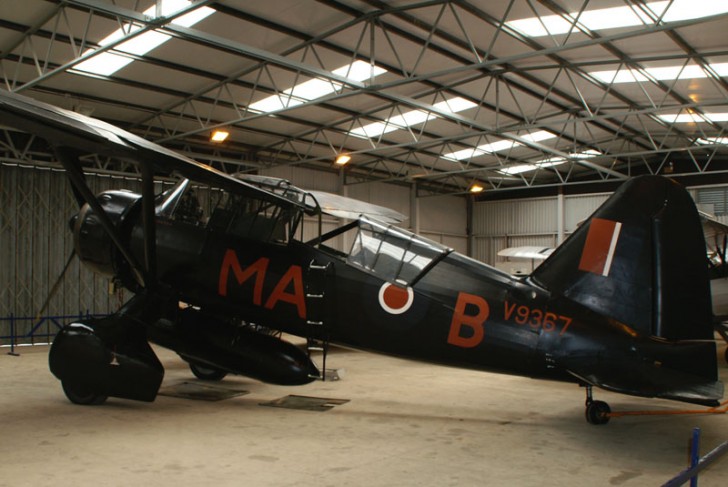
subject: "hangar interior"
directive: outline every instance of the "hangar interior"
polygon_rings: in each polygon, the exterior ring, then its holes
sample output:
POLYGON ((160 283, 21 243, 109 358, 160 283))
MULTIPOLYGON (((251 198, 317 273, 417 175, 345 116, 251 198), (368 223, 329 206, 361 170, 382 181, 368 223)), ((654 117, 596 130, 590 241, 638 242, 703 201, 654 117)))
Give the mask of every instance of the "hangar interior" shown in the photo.
MULTIPOLYGON (((511 246, 557 246, 623 182, 641 174, 668 175, 688 187, 698 207, 728 222, 728 51, 725 44, 728 3, 712 0, 637 1, 633 0, 268 0, 27 0, 0 2, 0 75, 4 89, 105 121, 227 173, 245 173, 284 178, 305 189, 328 191, 391 208, 409 217, 402 226, 473 258, 509 270, 514 266, 497 252, 511 246), (211 140, 215 130, 228 133, 223 143, 211 140), (336 163, 341 154, 350 157, 345 164, 336 163)), ((45 311, 42 325, 36 317, 74 247, 67 220, 78 209, 62 169, 46 142, 15 128, 0 126, 0 345, 49 343, 57 329, 56 319, 115 311, 129 297, 73 260, 45 311)), ((91 153, 81 156, 89 183, 95 192, 113 188, 139 189, 139 168, 122 160, 91 153)), ((612 477, 612 484, 640 485, 636 466, 612 477)), ((650 423, 654 447, 666 422, 650 423)), ((466 469, 464 484, 474 483, 476 471, 466 469)), ((157 175, 158 190, 170 181, 163 175, 157 175)), ((522 485, 538 485, 537 477, 525 477, 522 485)), ((332 228, 339 222, 329 217, 323 227, 332 228)), ((612 441, 610 452, 628 439, 612 441)), ((376 478, 372 484, 387 485, 386 479, 376 478)), ((623 429, 627 438, 638 426, 623 429)), ((473 428, 472 409, 466 422, 473 428)))
MULTIPOLYGON (((524 1, 274 1, 256 5, 237 1, 36 0, 3 3, 0 19, 0 72, 6 89, 112 123, 228 173, 243 172, 286 178, 302 188, 330 191, 392 208, 408 216, 405 227, 493 266, 505 260, 496 253, 503 247, 524 245, 555 246, 621 182, 638 174, 669 174, 690 187, 719 186, 725 183, 726 54, 721 38, 726 7, 714 1, 633 2, 616 0, 524 1), (216 128, 230 133, 223 143, 210 142, 216 128), (342 167, 333 162, 343 153, 352 159, 342 167)), ((50 149, 41 141, 6 126, 0 145, 1 161, 0 210, 3 247, 13 250, 2 254, 0 316, 35 316, 72 247, 65 221, 73 211, 73 199, 50 149)), ((70 273, 84 278, 66 279, 50 306, 53 316, 105 311, 118 305, 119 298, 103 292, 108 286, 72 262, 70 273)), ((138 170, 126 162, 88 153, 83 160, 97 190, 134 185, 138 170)), ((697 202, 720 218, 725 212, 723 189, 711 189, 697 202)))

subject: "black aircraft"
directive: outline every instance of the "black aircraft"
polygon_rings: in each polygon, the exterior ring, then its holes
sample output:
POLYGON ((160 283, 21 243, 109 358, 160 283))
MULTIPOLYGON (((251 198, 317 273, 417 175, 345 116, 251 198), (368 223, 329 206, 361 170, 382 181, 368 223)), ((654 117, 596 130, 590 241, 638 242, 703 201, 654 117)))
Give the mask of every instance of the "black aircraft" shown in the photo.
POLYGON ((706 253, 700 219, 688 193, 677 183, 661 177, 631 178, 532 274, 524 278, 513 277, 393 225, 401 216, 390 210, 328 194, 303 191, 282 180, 259 177, 231 177, 103 122, 7 92, 0 92, 0 123, 46 139, 67 172, 81 209, 72 220, 76 254, 86 265, 126 286, 135 295, 112 316, 70 323, 57 335, 49 354, 50 369, 61 382, 68 399, 77 404, 99 404, 109 396, 146 401, 155 400, 164 370, 148 342, 170 348, 187 361, 196 376, 214 381, 232 372, 275 384, 302 385, 324 375, 310 358, 309 350, 332 343, 440 364, 576 383, 587 387, 586 417, 591 424, 608 422, 609 405, 592 399, 592 386, 635 396, 663 398, 716 407, 724 392, 718 377, 706 253), (135 163, 142 174, 142 194, 121 190, 93 195, 85 181, 79 155, 96 152, 135 163), (328 234, 321 231, 321 214, 326 212, 352 220, 328 234), (154 195, 154 174, 179 175, 178 185, 154 195), (309 351, 293 345, 272 331, 308 338, 309 351), (200 206, 192 193, 195 186, 209 188, 211 204, 200 206), (319 219, 311 239, 301 237, 312 216, 319 219))

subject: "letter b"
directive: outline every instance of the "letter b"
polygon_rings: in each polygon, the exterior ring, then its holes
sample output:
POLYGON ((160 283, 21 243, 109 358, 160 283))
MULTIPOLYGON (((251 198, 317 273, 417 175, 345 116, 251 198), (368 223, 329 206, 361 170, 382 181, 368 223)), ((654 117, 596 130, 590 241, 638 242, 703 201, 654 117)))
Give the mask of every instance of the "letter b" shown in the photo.
POLYGON ((484 335, 484 329, 483 325, 489 315, 489 306, 486 300, 479 296, 466 293, 460 292, 457 299, 447 341, 450 344, 464 348, 472 348, 478 345, 482 342, 484 335), (477 314, 473 315, 465 315, 467 305, 471 305, 477 308, 477 314), (464 325, 472 330, 472 334, 466 337, 460 334, 464 325))

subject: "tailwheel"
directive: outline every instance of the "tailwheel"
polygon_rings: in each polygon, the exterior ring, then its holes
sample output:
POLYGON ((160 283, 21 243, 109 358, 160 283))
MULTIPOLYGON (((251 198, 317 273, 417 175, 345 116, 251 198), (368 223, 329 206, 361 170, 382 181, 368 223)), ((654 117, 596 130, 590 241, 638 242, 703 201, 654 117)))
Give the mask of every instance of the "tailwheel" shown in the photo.
POLYGON ((586 387, 586 403, 585 417, 589 424, 596 425, 601 425, 609 423, 611 410, 609 406, 606 402, 593 400, 592 390, 592 386, 587 384, 586 387))
POLYGON ((70 384, 66 381, 62 381, 62 387, 65 394, 72 403, 79 405, 101 405, 107 400, 108 396, 106 395, 95 393, 89 388, 75 384, 70 384))
POLYGON ((190 362, 189 366, 192 372, 198 379, 208 381, 219 381, 226 377, 227 372, 223 370, 209 366, 190 362))
POLYGON ((596 425, 600 425, 607 424, 610 419, 609 414, 611 410, 608 404, 603 401, 593 401, 587 404, 585 413, 587 421, 591 424, 596 425))

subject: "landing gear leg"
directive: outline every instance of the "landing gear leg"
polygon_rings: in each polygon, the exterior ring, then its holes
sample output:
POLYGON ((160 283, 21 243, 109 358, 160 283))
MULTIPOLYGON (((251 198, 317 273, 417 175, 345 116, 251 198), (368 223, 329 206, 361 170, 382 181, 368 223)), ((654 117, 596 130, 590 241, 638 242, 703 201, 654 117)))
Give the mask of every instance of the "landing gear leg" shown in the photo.
POLYGON ((586 406, 585 415, 586 419, 590 424, 599 425, 607 424, 610 419, 609 414, 611 410, 608 404, 603 401, 594 401, 593 398, 591 385, 586 385, 586 406))

